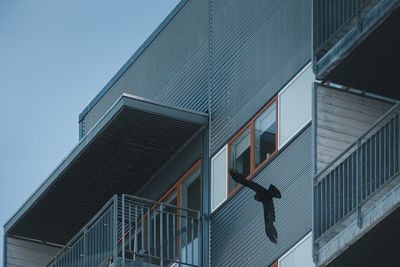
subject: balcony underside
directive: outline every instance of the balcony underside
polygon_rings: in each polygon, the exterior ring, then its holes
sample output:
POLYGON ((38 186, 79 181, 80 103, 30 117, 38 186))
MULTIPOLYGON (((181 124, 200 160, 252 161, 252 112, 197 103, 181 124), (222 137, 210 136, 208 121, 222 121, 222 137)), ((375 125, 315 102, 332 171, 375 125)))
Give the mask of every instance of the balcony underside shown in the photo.
POLYGON ((321 58, 317 58, 314 62, 315 71, 318 79, 331 81, 346 86, 396 99, 400 99, 400 91, 393 86, 397 84, 398 72, 398 64, 400 61, 400 37, 399 33, 400 23, 400 10, 398 1, 383 1, 376 6, 383 6, 379 9, 372 9, 371 12, 363 17, 363 25, 361 31, 358 25, 354 21, 353 25, 341 39, 321 58), (388 4, 384 7, 384 2, 388 4))
POLYGON ((134 194, 141 189, 179 154, 189 142, 201 133, 208 123, 208 115, 161 104, 129 95, 123 95, 114 105, 96 126, 88 133, 28 200, 5 225, 5 233, 9 236, 17 236, 59 244, 64 244, 78 232, 114 194, 130 193, 134 194))
POLYGON ((393 264, 398 262, 398 240, 400 240, 400 208, 398 208, 385 219, 377 225, 329 264, 328 267, 340 267, 344 266, 353 267, 363 266, 364 267, 387 266, 395 266, 393 264))
MULTIPOLYGON (((398 201, 400 194, 399 187, 385 196, 389 202, 385 204, 381 198, 381 203, 377 203, 377 205, 366 211, 365 217, 372 218, 380 213, 385 211, 390 214, 382 220, 379 217, 380 222, 373 227, 367 227, 364 229, 360 229, 361 236, 356 242, 347 243, 331 262, 325 266, 330 267, 354 267, 397 266, 399 249, 398 242, 400 239, 400 211, 399 202, 388 203, 392 200, 398 201), (393 208, 396 208, 393 212, 393 208)), ((349 238, 359 226, 354 225, 352 230, 351 225, 344 229, 335 241, 330 244, 330 248, 324 248, 328 251, 333 248, 333 243, 340 242, 339 239, 343 240, 346 239, 346 234, 349 238)), ((367 224, 370 222, 364 222, 367 224)))

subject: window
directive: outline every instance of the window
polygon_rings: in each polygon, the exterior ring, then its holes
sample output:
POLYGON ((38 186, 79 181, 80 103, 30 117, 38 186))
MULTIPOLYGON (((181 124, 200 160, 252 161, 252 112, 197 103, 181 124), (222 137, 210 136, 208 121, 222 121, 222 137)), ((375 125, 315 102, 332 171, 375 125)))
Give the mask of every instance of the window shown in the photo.
POLYGON ((311 120, 311 98, 312 87, 311 85, 314 78, 311 67, 309 65, 299 73, 279 94, 279 123, 280 121, 279 130, 279 148, 280 148, 311 120))
POLYGON ((218 208, 218 207, 227 197, 227 176, 228 178, 227 171, 227 146, 225 146, 212 158, 211 163, 211 212, 218 208))
POLYGON ((315 264, 313 263, 312 254, 312 250, 311 233, 310 233, 278 260, 278 267, 315 267, 315 264))
MULTIPOLYGON (((273 155, 277 150, 277 142, 276 137, 277 127, 276 96, 228 143, 229 157, 229 168, 234 168, 245 176, 248 177, 273 155)), ((228 184, 228 195, 232 194, 239 186, 229 175, 228 184)))

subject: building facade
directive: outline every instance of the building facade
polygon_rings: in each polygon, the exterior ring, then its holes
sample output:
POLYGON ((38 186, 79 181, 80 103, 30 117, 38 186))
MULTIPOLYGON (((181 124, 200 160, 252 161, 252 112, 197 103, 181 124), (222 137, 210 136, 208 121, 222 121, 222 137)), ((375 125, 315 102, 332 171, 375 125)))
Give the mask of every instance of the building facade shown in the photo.
MULTIPOLYGON (((365 62, 362 67, 351 61, 361 41, 353 42, 338 58, 334 42, 340 44, 344 29, 361 26, 352 14, 335 24, 339 28, 328 32, 338 36, 328 37, 325 12, 329 6, 326 1, 196 0, 182 0, 171 13, 79 116, 80 142, 4 226, 4 266, 273 266, 277 267, 340 266, 362 266, 342 263, 355 239, 342 248, 335 241, 354 218, 367 228, 360 228, 357 239, 377 223, 366 226, 366 206, 360 204, 365 199, 379 201, 387 191, 380 189, 376 197, 369 197, 381 186, 393 186, 399 166, 399 125, 396 93, 392 94, 390 77, 383 78, 385 86, 376 87, 370 81, 374 75, 365 62), (266 187, 273 183, 281 192, 283 198, 275 200, 276 226, 278 233, 278 245, 271 243, 265 233, 262 205, 254 200, 252 191, 235 183, 228 175, 228 168, 235 168, 252 180, 266 187), (380 169, 356 167, 362 160, 378 163, 380 169), (367 188, 364 195, 352 196, 352 191, 367 188), (373 154, 378 151, 384 156, 381 162, 373 154), (372 146, 369 138, 380 131, 372 146), (372 175, 381 172, 383 183, 372 175), (364 187, 360 181, 375 180, 364 187), (331 228, 346 221, 347 225, 331 228), (364 78, 365 69, 371 72, 364 78)), ((367 40, 382 22, 396 16, 397 1, 381 1, 389 11, 379 13, 382 17, 361 36, 353 36, 350 40, 367 40)), ((355 12, 363 18, 379 1, 349 1, 343 11, 359 2, 364 2, 355 12)), ((395 20, 375 38, 381 38, 388 29, 394 30, 395 20)), ((391 206, 382 216, 388 216, 395 206, 391 206)), ((332 14, 338 18, 343 14, 335 10, 332 14)), ((364 59, 366 55, 359 54, 356 60, 364 59)), ((374 71, 384 71, 374 66, 374 71)))

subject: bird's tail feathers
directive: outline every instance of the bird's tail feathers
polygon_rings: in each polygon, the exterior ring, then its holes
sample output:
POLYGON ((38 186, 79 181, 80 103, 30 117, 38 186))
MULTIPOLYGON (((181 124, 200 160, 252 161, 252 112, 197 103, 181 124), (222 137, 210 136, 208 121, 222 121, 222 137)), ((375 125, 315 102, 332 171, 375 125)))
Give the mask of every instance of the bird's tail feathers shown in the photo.
POLYGON ((266 225, 265 224, 266 229, 266 233, 268 237, 271 241, 272 242, 276 244, 278 243, 277 241, 278 235, 277 231, 273 223, 272 217, 266 225))

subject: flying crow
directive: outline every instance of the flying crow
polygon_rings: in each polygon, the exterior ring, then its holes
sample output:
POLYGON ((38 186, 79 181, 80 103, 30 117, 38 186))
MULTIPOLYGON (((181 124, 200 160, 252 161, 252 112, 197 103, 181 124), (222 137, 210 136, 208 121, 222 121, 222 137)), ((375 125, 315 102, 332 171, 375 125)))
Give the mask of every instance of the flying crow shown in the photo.
POLYGON ((273 243, 277 244, 277 237, 278 235, 275 227, 273 223, 275 220, 275 213, 273 201, 273 198, 281 198, 280 192, 275 186, 271 184, 268 189, 268 190, 263 187, 255 182, 246 180, 246 178, 235 170, 231 168, 229 171, 232 178, 237 182, 251 189, 255 192, 254 199, 259 202, 262 202, 264 211, 265 228, 266 234, 273 243))

